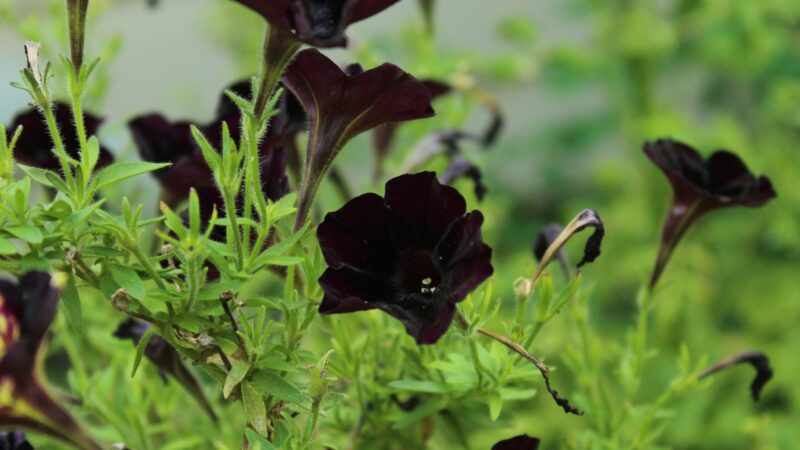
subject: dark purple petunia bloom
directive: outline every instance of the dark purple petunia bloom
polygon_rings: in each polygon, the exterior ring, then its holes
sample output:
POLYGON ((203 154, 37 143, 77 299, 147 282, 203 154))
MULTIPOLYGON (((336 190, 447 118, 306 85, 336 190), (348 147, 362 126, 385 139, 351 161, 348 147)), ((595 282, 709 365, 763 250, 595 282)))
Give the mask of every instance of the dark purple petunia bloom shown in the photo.
POLYGON ((286 87, 294 93, 306 110, 309 121, 309 139, 305 162, 305 169, 298 200, 297 228, 303 225, 320 182, 330 167, 333 160, 346 143, 355 136, 383 124, 429 117, 434 114, 431 104, 431 94, 424 84, 398 67, 387 63, 367 71, 355 70, 348 74, 316 49, 307 49, 300 52, 285 73, 283 80, 286 87))
POLYGON ((694 221, 710 211, 730 206, 761 207, 777 196, 771 181, 763 175, 758 177, 752 174, 738 156, 728 151, 720 150, 713 153, 708 159, 704 159, 695 149, 683 143, 669 139, 662 139, 644 144, 644 152, 661 170, 672 185, 674 198, 663 228, 659 254, 650 281, 650 287, 655 286, 678 242, 694 221))
POLYGON ((531 437, 527 435, 521 435, 498 442, 493 446, 491 450, 538 450, 540 445, 540 440, 537 438, 531 437))
POLYGON ((434 344, 445 333, 454 317, 456 305, 493 273, 490 247, 484 244, 481 235, 482 215, 478 210, 467 213, 465 200, 455 189, 440 184, 432 171, 396 177, 385 184, 385 197, 370 193, 354 198, 337 211, 327 214, 317 233, 322 251, 329 267, 319 280, 325 295, 318 311, 323 314, 345 313, 373 309, 383 310, 402 322, 408 332, 420 344, 434 344))
POLYGON ((369 18, 396 3, 400 0, 234 0, 258 13, 274 27, 302 42, 317 47, 343 47, 348 43, 344 32, 350 24, 369 18))
POLYGON ((38 376, 41 361, 40 354, 44 338, 56 312, 59 290, 55 287, 49 274, 42 272, 30 272, 19 279, 18 284, 0 279, 0 358, 0 428, 11 428, 33 430, 64 440, 80 448, 91 449, 103 448, 83 431, 72 416, 50 396, 43 386, 38 376))
MULTIPOLYGON (((181 384, 199 403, 212 420, 216 421, 217 417, 205 396, 197 380, 183 362, 179 354, 172 345, 171 345, 159 335, 153 334, 147 342, 144 354, 158 369, 161 373, 171 376, 181 384)), ((151 325, 129 318, 120 324, 113 335, 120 339, 131 339, 137 346, 150 326, 151 325)))
MULTIPOLYGON (((47 126, 42 115, 37 109, 31 108, 15 117, 10 129, 16 129, 19 125, 23 126, 23 130, 15 149, 14 154, 15 160, 22 164, 55 171, 59 171, 61 166, 58 159, 52 151, 54 146, 47 126)), ((55 116, 67 154, 74 158, 79 159, 80 150, 78 138, 70 107, 66 104, 56 101, 53 106, 55 116)), ((87 135, 94 135, 102 123, 103 119, 90 114, 85 114, 84 121, 87 135)), ((101 146, 99 158, 96 167, 101 168, 113 162, 113 156, 107 148, 101 146)))
POLYGON ((0 432, 0 450, 34 450, 34 448, 27 440, 23 432, 12 431, 10 432, 0 432))

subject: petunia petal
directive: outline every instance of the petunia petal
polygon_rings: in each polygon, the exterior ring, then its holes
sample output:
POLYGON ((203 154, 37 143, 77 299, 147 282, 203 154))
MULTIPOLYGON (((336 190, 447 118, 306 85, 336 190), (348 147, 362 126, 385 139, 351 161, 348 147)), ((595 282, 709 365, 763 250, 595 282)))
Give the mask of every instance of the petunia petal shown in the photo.
POLYGON ((454 188, 441 185, 433 172, 422 172, 415 174, 403 175, 387 182, 385 193, 385 202, 395 217, 393 233, 399 247, 416 244, 433 248, 454 222, 466 213, 466 203, 464 199, 454 188))
POLYGON ((390 245, 387 222, 387 210, 382 197, 375 194, 365 194, 353 199, 339 210, 328 214, 318 228, 317 235, 327 264, 334 269, 345 267, 364 272, 379 273, 390 270, 396 257, 394 249, 390 245))

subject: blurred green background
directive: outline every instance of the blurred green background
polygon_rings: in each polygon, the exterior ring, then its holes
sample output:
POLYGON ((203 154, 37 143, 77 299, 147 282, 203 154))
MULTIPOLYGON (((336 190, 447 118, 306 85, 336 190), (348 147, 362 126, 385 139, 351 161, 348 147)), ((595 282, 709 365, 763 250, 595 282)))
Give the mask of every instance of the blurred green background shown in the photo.
MULTIPOLYGON (((667 447, 683 449, 792 449, 800 443, 800 385, 795 381, 800 370, 800 162, 800 3, 796 0, 602 0, 438 0, 435 37, 426 39, 416 1, 404 0, 384 13, 350 28, 351 49, 329 52, 338 62, 358 61, 369 67, 388 60, 422 78, 433 77, 451 81, 471 80, 498 99, 507 120, 498 144, 490 150, 466 148, 465 155, 483 168, 489 193, 482 203, 475 200, 468 180, 456 185, 487 218, 485 237, 494 249, 495 287, 513 314, 513 280, 533 271, 531 248, 538 230, 549 222, 566 222, 582 208, 594 207, 606 222, 607 236, 600 259, 584 271, 584 281, 594 286, 588 301, 595 332, 616 351, 634 322, 636 292, 649 274, 671 192, 663 176, 640 152, 643 141, 668 136, 691 143, 706 154, 721 147, 739 153, 753 172, 771 177, 779 197, 762 209, 728 209, 705 217, 686 235, 662 279, 664 292, 653 310, 652 347, 659 350, 646 367, 642 399, 655 398, 676 371, 674 361, 682 344, 712 360, 755 347, 770 355, 776 375, 757 404, 749 399, 750 369, 741 368, 718 377, 707 388, 679 397, 668 405, 671 415, 661 443, 667 447)), ((209 120, 222 87, 256 71, 263 27, 259 18, 231 2, 204 0, 165 0, 152 10, 143 1, 92 1, 92 29, 88 34, 87 55, 104 55, 104 64, 88 108, 108 117, 100 137, 121 158, 137 158, 124 123, 135 115, 158 110, 174 119, 209 120)), ((23 64, 22 39, 40 40, 47 60, 66 52, 62 1, 0 1, 0 121, 6 124, 26 105, 25 93, 9 87, 23 64)), ((544 449, 568 448, 576 435, 592 425, 589 419, 563 415, 544 395, 515 405, 517 430, 544 438, 544 449)), ((463 125, 467 129, 484 126, 488 116, 468 98, 453 95, 437 103, 438 118, 404 126, 386 172, 395 175, 418 140, 433 129, 463 125)), ((116 377, 127 377, 129 356, 107 337, 119 318, 105 306, 90 313, 96 325, 83 339, 112 357, 121 368, 106 368, 97 392, 114 391, 116 377)), ((382 191, 381 182, 373 183, 370 136, 361 136, 342 153, 339 164, 354 192, 382 191)), ((561 368, 560 354, 573 337, 569 321, 559 318, 540 336, 534 351, 561 368)), ((163 411, 178 410, 185 401, 176 390, 154 386, 131 388, 126 397, 160 395, 163 411)), ((155 182, 142 179, 134 195, 144 202, 155 199, 155 182)), ((337 208, 342 201, 334 193, 323 197, 325 210, 337 208)), ((567 393, 574 375, 563 369, 556 374, 567 393)), ((188 433, 200 433, 189 419, 172 424, 188 433)), ((106 413, 136 422, 136 410, 106 413)), ((199 448, 190 439, 169 449, 199 448)), ((430 168, 443 169, 444 161, 435 161, 430 168)), ((103 366, 87 355, 87 365, 103 366)), ((233 425, 220 434, 235 435, 233 425)))

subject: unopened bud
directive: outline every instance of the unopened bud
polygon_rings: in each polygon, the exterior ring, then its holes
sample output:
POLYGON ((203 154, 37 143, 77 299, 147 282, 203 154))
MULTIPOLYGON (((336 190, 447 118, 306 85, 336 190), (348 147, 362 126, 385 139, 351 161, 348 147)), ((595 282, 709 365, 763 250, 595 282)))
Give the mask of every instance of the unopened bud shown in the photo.
POLYGON ((532 289, 532 281, 528 278, 521 277, 516 279, 514 283, 514 290, 518 299, 521 301, 525 301, 530 297, 532 289))
POLYGON ((119 288, 111 297, 111 303, 113 308, 119 311, 124 312, 128 312, 131 302, 131 297, 125 289, 119 288))

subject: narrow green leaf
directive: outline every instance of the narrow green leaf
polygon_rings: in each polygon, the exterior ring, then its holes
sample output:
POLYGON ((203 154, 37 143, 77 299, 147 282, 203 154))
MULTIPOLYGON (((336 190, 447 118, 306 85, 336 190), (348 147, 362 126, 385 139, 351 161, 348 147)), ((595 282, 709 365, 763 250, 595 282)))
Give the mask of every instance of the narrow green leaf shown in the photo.
POLYGON ((248 361, 240 360, 234 363, 226 378, 223 388, 223 396, 227 399, 233 391, 246 376, 250 368, 250 365, 248 361))
POLYGON ((450 391, 450 388, 445 384, 433 381, 403 380, 397 380, 389 383, 389 387, 399 390, 406 391, 426 393, 446 393, 450 391))
POLYGON ((76 277, 72 274, 70 274, 68 281, 61 293, 61 303, 65 312, 68 324, 71 330, 78 335, 82 334, 82 314, 80 298, 76 283, 76 277))
POLYGON ((487 402, 489 408, 490 418, 493 422, 498 419, 502 409, 503 401, 501 394, 497 391, 492 391, 489 395, 487 402))
POLYGON ((48 176, 48 174, 56 175, 58 178, 57 174, 49 170, 31 166, 20 164, 16 166, 23 170, 23 172, 35 181, 43 185, 56 188, 52 183, 48 176))
POLYGON ((249 423, 260 435, 266 437, 268 434, 268 424, 267 413, 263 398, 259 394, 248 381, 243 381, 240 388, 242 397, 242 402, 245 413, 249 423))
POLYGON ((276 374, 270 371, 260 370, 252 378, 252 383, 254 388, 263 395, 271 395, 276 398, 283 401, 302 405, 307 405, 311 403, 310 397, 303 393, 295 386, 288 381, 280 377, 276 374))
POLYGON ((214 173, 218 173, 221 163, 221 158, 218 153, 207 140, 200 130, 196 126, 192 125, 191 128, 191 132, 194 139, 200 148, 208 166, 211 168, 214 173))
POLYGON ((99 142, 96 136, 91 136, 88 141, 88 162, 90 168, 94 168, 99 160, 100 147, 99 142))
POLYGON ((120 287, 124 289, 133 297, 140 300, 144 300, 146 296, 146 289, 141 279, 136 271, 129 267, 118 265, 111 265, 109 268, 112 278, 120 287))
POLYGON ((155 163, 136 161, 130 161, 115 163, 106 167, 97 172, 95 180, 96 184, 96 189, 100 189, 117 183, 128 178, 160 169, 169 166, 171 163, 155 163))
POLYGON ((4 228, 8 233, 24 241, 35 245, 40 244, 43 240, 43 235, 37 227, 30 225, 17 225, 15 226, 9 226, 4 228))
POLYGON ((259 435, 253 430, 249 428, 245 430, 245 434, 248 441, 249 447, 250 450, 278 450, 275 446, 265 438, 259 435))
POLYGON ((140 365, 150 339, 154 335, 155 331, 155 327, 151 326, 147 328, 147 329, 137 345, 134 363, 132 370, 131 377, 134 377, 140 365))
POLYGON ((0 237, 0 255, 14 255, 19 254, 19 250, 13 242, 8 239, 0 237))

